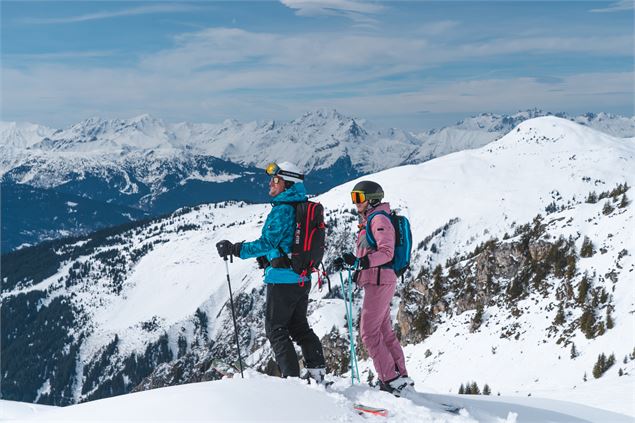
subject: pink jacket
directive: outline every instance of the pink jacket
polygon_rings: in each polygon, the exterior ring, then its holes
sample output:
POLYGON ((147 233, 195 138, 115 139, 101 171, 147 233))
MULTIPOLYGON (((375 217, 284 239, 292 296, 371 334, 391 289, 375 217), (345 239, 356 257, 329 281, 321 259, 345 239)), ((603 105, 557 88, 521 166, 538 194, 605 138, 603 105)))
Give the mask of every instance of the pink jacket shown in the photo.
POLYGON ((371 230, 377 245, 377 249, 371 249, 366 238, 366 230, 367 216, 377 211, 384 211, 390 214, 390 207, 388 203, 381 203, 375 207, 367 209, 361 216, 360 224, 361 228, 358 233, 356 247, 356 256, 360 258, 367 255, 369 259, 370 268, 359 271, 356 281, 360 287, 371 283, 383 285, 392 284, 396 284, 397 278, 393 269, 389 268, 381 268, 377 267, 389 263, 392 259, 394 254, 395 236, 394 228, 390 219, 382 214, 374 216, 371 222, 371 230))

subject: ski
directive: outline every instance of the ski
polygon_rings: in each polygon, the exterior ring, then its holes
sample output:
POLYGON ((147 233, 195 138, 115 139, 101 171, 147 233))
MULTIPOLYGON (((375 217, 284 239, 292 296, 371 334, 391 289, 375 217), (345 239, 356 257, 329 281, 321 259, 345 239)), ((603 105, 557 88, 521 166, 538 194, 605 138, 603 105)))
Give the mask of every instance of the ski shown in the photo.
POLYGON ((354 403, 353 408, 361 415, 366 414, 370 414, 378 416, 387 417, 388 415, 388 410, 384 408, 379 408, 373 407, 358 403, 354 403))
POLYGON ((412 387, 408 387, 410 388, 405 389, 400 393, 400 397, 409 399, 416 404, 428 407, 433 409, 436 408, 449 413, 454 414, 460 414, 461 407, 451 404, 440 402, 430 398, 425 394, 417 391, 412 387))

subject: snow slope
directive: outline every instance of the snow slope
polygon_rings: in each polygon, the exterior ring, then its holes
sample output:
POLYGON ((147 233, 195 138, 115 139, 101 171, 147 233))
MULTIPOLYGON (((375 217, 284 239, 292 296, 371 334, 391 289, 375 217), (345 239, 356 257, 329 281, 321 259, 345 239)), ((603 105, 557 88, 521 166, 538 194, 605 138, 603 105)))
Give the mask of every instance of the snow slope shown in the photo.
MULTIPOLYGON (((607 251, 581 262, 581 269, 603 274, 616 270, 614 328, 596 339, 575 338, 581 353, 576 360, 568 360, 568 350, 546 335, 543 321, 553 321, 553 312, 544 312, 545 303, 534 297, 517 306, 527 310, 521 320, 526 333, 516 340, 500 340, 500 325, 514 322, 505 309, 487 308, 484 329, 472 334, 466 327, 474 311, 449 317, 424 343, 406 346, 407 359, 416 383, 428 392, 455 393, 459 384, 471 379, 489 383, 495 393, 500 392, 508 402, 525 400, 528 395, 569 400, 635 416, 629 402, 635 392, 633 360, 623 367, 628 374, 618 378, 615 367, 601 379, 593 380, 590 373, 599 352, 616 353, 618 362, 635 347, 633 319, 633 204, 604 216, 602 212, 603 202, 588 205, 584 201, 590 191, 607 191, 622 183, 635 184, 635 139, 618 139, 563 119, 547 117, 528 120, 503 138, 477 150, 459 152, 421 164, 396 168, 364 177, 382 183, 388 201, 411 219, 415 245, 454 218, 458 218, 445 237, 434 238, 439 252, 417 249, 413 264, 414 274, 423 265, 432 267, 469 250, 494 236, 500 237, 532 219, 552 202, 566 208, 549 217, 560 218, 548 230, 554 233, 587 235, 607 251), (614 269, 617 255, 626 247, 631 252, 622 259, 620 269, 614 269), (589 372, 589 382, 582 384, 583 372, 589 372), (497 353, 492 355, 491 346, 497 346, 497 353)), ((187 350, 192 350, 196 331, 195 314, 199 309, 209 316, 208 338, 231 346, 225 266, 215 253, 214 244, 223 238, 235 241, 256 239, 270 205, 229 204, 203 206, 124 234, 118 244, 106 246, 62 266, 56 274, 32 287, 26 283, 2 294, 4 299, 29 291, 46 290, 48 303, 56 296, 67 296, 87 315, 87 323, 76 331, 83 336, 77 359, 74 401, 87 397, 82 390, 82 370, 96 360, 103 348, 117 336, 120 356, 143 350, 166 333, 169 347, 176 358, 181 337, 188 339, 187 350), (111 251, 126 258, 120 291, 113 289, 110 278, 101 276, 99 270, 112 271, 97 255, 111 251), (92 273, 68 286, 64 280, 73 262, 93 263, 92 273), (133 251, 151 244, 154 248, 134 260, 129 258, 133 251), (195 225, 186 231, 178 229, 187 225, 195 225)), ((235 298, 251 299, 257 305, 245 313, 257 313, 262 296, 261 272, 252 261, 237 260, 229 267, 235 298)), ((323 299, 325 292, 313 291, 309 317, 319 336, 325 336, 332 327, 345 327, 341 299, 323 299)), ((339 231, 352 233, 356 226, 348 194, 357 180, 348 182, 318 197, 331 217, 339 219, 339 231)), ((262 341, 262 318, 256 314, 240 332, 245 346, 249 346, 248 364, 254 365, 270 352, 262 341)), ((327 261, 340 251, 330 250, 327 261)), ((371 364, 364 361, 360 367, 367 370, 371 364)), ((334 284, 338 283, 337 275, 330 275, 334 284)), ((610 289, 609 281, 600 282, 610 289)))
POLYGON ((536 398, 522 399, 502 397, 477 398, 448 395, 416 395, 409 399, 399 398, 362 386, 349 386, 348 382, 340 380, 329 390, 297 380, 273 378, 248 372, 246 379, 230 379, 151 390, 62 408, 38 407, 29 413, 20 411, 27 406, 22 403, 2 401, 0 405, 9 412, 0 421, 15 422, 46 421, 102 421, 106 422, 133 421, 228 421, 359 422, 368 420, 352 410, 352 405, 358 401, 389 409, 388 418, 367 416, 370 420, 405 423, 431 421, 440 423, 559 422, 612 422, 616 423, 632 421, 630 417, 577 404, 536 398), (438 402, 449 403, 462 408, 457 415, 440 410, 438 402))

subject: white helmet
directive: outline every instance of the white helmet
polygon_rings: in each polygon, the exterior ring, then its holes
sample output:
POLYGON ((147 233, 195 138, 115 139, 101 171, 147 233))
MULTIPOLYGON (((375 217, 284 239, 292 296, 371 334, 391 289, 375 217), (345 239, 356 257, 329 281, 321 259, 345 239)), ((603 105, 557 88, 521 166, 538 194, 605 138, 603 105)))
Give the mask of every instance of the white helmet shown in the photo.
POLYGON ((277 175, 281 176, 285 181, 294 182, 303 182, 304 178, 304 174, 302 172, 299 167, 292 163, 288 162, 283 162, 279 163, 271 163, 265 168, 266 173, 272 176, 277 175))

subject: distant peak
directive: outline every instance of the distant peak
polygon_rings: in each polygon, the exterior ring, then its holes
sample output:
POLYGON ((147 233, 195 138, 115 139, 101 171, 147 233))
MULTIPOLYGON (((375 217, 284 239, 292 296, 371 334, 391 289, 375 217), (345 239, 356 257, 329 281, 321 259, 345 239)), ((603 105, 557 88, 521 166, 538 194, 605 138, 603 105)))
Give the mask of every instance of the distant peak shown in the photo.
POLYGON ((319 108, 318 109, 304 113, 301 118, 304 120, 312 118, 326 119, 349 120, 352 118, 344 116, 335 109, 319 108))

